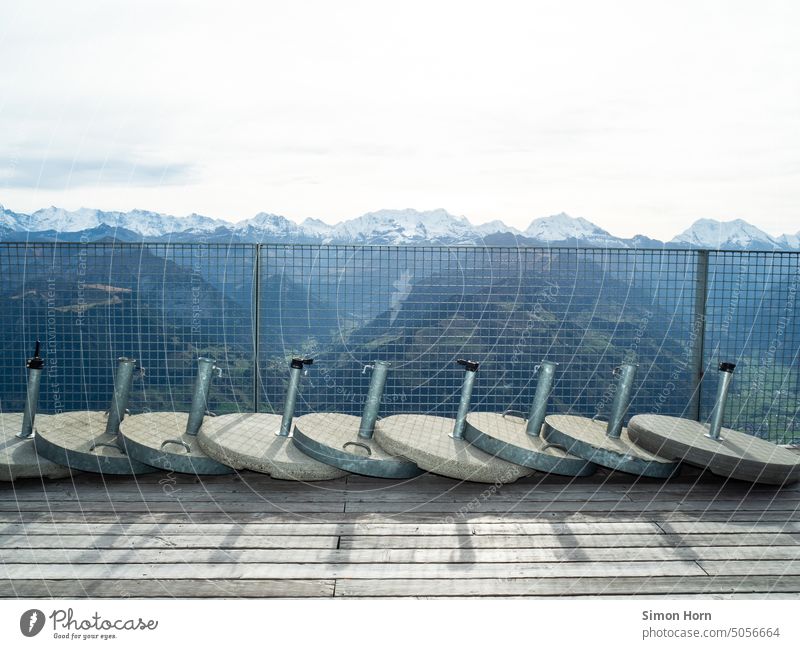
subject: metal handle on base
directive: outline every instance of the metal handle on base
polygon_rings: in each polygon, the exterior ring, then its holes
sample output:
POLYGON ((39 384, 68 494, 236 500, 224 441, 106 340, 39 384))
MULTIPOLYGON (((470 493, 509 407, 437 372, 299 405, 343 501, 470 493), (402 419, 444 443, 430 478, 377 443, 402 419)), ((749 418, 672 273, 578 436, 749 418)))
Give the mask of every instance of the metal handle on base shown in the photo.
POLYGON ((124 448, 121 448, 118 444, 98 442, 91 445, 88 452, 93 452, 99 447, 105 447, 114 449, 118 451, 121 455, 126 455, 124 448))
POLYGON ((566 447, 561 444, 555 443, 547 443, 542 446, 542 451, 545 451, 551 448, 555 448, 560 450, 564 452, 566 454, 568 454, 568 451, 566 447))
POLYGON ((160 449, 163 450, 165 446, 172 444, 179 445, 183 447, 187 453, 191 453, 191 447, 185 442, 181 440, 177 439, 168 439, 161 443, 160 449))
POLYGON ((350 445, 355 447, 364 449, 366 451, 366 455, 369 456, 372 454, 371 449, 368 445, 358 442, 349 441, 342 445, 342 447, 345 451, 350 445))

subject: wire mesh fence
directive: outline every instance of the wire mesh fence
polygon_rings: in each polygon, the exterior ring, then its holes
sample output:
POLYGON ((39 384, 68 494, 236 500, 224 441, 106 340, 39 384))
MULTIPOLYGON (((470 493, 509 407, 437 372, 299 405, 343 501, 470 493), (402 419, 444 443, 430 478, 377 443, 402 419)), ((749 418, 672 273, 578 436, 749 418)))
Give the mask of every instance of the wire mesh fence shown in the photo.
POLYGON ((213 402, 231 408, 252 407, 254 378, 251 293, 254 252, 252 246, 97 243, 5 243, 0 246, 0 333, 3 343, 0 378, 0 404, 5 412, 23 408, 25 381, 24 360, 32 352, 35 339, 41 339, 46 363, 40 400, 40 412, 56 412, 80 409, 104 409, 109 405, 115 360, 119 356, 135 357, 146 371, 141 383, 135 383, 131 396, 131 411, 187 410, 190 400, 197 355, 215 356, 226 369, 226 375, 214 384, 213 402))
MULTIPOLYGON (((719 357, 738 363, 725 414, 725 425, 783 443, 800 441, 800 339, 797 294, 800 283, 800 254, 778 252, 752 253, 719 251, 709 253, 707 316, 704 347, 706 363, 710 365, 719 357)), ((703 388, 701 416, 708 416, 714 404, 714 386, 703 388)))
POLYGON ((0 243, 1 343, 0 406, 5 412, 22 409, 25 386, 24 362, 38 336, 47 359, 40 406, 41 412, 107 407, 115 357, 135 356, 148 371, 143 383, 135 384, 131 410, 188 410, 197 355, 214 356, 225 369, 225 376, 215 383, 210 402, 214 411, 281 411, 290 356, 315 357, 298 401, 298 411, 360 413, 370 377, 364 367, 378 359, 392 362, 381 413, 420 412, 453 416, 463 373, 454 360, 467 357, 482 363, 473 395, 474 410, 526 410, 534 394, 536 365, 545 358, 559 363, 550 411, 604 417, 614 397, 613 368, 626 361, 640 366, 630 413, 654 412, 702 419, 711 414, 719 359, 739 364, 725 423, 778 442, 789 442, 798 434, 798 339, 795 296, 800 275, 800 254, 784 253, 575 248, 330 246, 269 244, 73 243, 0 243))

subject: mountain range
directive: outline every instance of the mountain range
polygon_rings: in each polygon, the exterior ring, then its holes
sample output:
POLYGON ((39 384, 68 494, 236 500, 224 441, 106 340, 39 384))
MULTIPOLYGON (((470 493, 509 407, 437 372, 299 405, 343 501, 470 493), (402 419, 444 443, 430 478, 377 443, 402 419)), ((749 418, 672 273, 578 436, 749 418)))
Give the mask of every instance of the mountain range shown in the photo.
POLYGON ((583 218, 576 218, 563 213, 533 220, 527 229, 519 230, 498 221, 473 226, 464 216, 455 216, 442 209, 419 211, 413 209, 376 211, 333 225, 310 218, 298 224, 282 216, 263 212, 237 223, 195 214, 179 217, 136 209, 128 212, 106 211, 83 208, 71 211, 51 206, 28 214, 13 212, 0 205, 0 241, 102 240, 112 238, 123 241, 239 242, 398 245, 504 245, 633 248, 693 248, 741 250, 800 250, 800 232, 774 237, 743 220, 723 221, 701 219, 666 243, 640 234, 631 238, 620 238, 583 218))

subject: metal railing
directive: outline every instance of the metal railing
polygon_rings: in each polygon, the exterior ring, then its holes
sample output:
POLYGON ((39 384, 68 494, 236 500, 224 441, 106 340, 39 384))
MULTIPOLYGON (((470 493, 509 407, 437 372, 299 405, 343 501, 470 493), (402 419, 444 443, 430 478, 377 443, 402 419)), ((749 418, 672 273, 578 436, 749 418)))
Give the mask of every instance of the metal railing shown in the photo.
POLYGON ((473 408, 492 410, 524 409, 533 396, 535 366, 543 359, 559 362, 550 411, 606 415, 614 396, 609 390, 612 369, 625 361, 640 364, 630 413, 654 412, 705 420, 713 407, 715 372, 703 373, 720 359, 738 363, 724 424, 785 444, 800 436, 800 328, 796 296, 800 275, 800 254, 787 252, 728 252, 665 249, 639 250, 580 248, 324 246, 319 245, 118 243, 1 243, 0 253, 0 407, 4 411, 22 410, 25 385, 24 363, 36 338, 41 339, 46 360, 39 412, 106 407, 116 356, 135 356, 146 369, 144 382, 133 387, 131 410, 188 410, 196 356, 214 356, 225 371, 210 397, 215 411, 282 410, 288 356, 299 355, 316 357, 298 396, 297 411, 360 412, 370 379, 362 367, 378 359, 392 362, 381 411, 455 415, 461 373, 453 361, 462 356, 481 361, 473 396, 473 408))

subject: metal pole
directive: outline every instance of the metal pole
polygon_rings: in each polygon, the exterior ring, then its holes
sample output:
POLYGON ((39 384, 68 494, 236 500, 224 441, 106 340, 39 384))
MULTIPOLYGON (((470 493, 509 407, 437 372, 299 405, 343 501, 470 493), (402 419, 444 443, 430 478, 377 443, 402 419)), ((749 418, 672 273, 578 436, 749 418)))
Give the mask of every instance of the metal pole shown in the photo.
POLYGON ((372 367, 373 370, 368 393, 359 428, 358 436, 365 439, 371 439, 373 436, 375 423, 377 419, 390 363, 383 361, 376 361, 372 367))
POLYGON ((290 371, 289 382, 286 395, 282 420, 280 429, 277 434, 284 437, 289 436, 292 422, 296 406, 296 401, 301 374, 305 365, 309 365, 313 363, 313 359, 309 358, 308 359, 292 358, 290 365, 290 371))
POLYGON ((688 415, 695 420, 700 421, 702 401, 702 380, 704 372, 704 360, 706 309, 708 288, 709 250, 699 250, 697 254, 694 317, 692 324, 693 329, 690 333, 692 345, 690 362, 690 379, 692 387, 692 392, 687 409, 688 415))
POLYGON ((709 427, 709 431, 706 436, 715 440, 720 440, 720 431, 722 427, 722 420, 724 412, 725 403, 735 367, 734 363, 721 362, 719 365, 720 377, 715 405, 711 417, 709 427))
POLYGON ((114 389, 108 415, 105 434, 118 435, 120 422, 124 419, 128 404, 130 393, 134 369, 136 364, 136 360, 128 357, 119 357, 116 374, 114 380, 114 389))
POLYGON ((624 418, 630 404, 630 399, 636 372, 637 366, 633 364, 624 364, 614 370, 619 377, 615 397, 613 402, 606 430, 607 437, 620 438, 624 418))
POLYGON ((477 371, 479 367, 479 363, 470 360, 458 359, 457 364, 464 366, 465 370, 461 391, 460 401, 453 430, 452 437, 456 439, 463 439, 466 422, 466 418, 469 412, 470 402, 477 371))
POLYGON ((526 430, 526 434, 536 437, 540 435, 543 422, 546 415, 548 400, 553 387, 555 370, 558 363, 543 360, 539 366, 539 375, 534 400, 529 412, 526 430))
POLYGON ((253 411, 257 413, 260 407, 260 392, 261 386, 260 363, 261 304, 261 244, 255 244, 253 279, 253 350, 253 411))
POLYGON ((213 372, 216 369, 214 360, 206 357, 200 357, 198 360, 198 371, 194 387, 193 397, 185 432, 187 435, 197 435, 202 423, 207 410, 208 397, 210 389, 213 372))
POLYGON ((33 432, 33 426, 37 410, 40 388, 41 373, 44 366, 44 362, 39 355, 40 349, 40 341, 36 340, 35 352, 33 357, 27 360, 26 365, 28 372, 28 377, 26 397, 21 431, 16 436, 20 438, 27 438, 31 436, 33 432))

